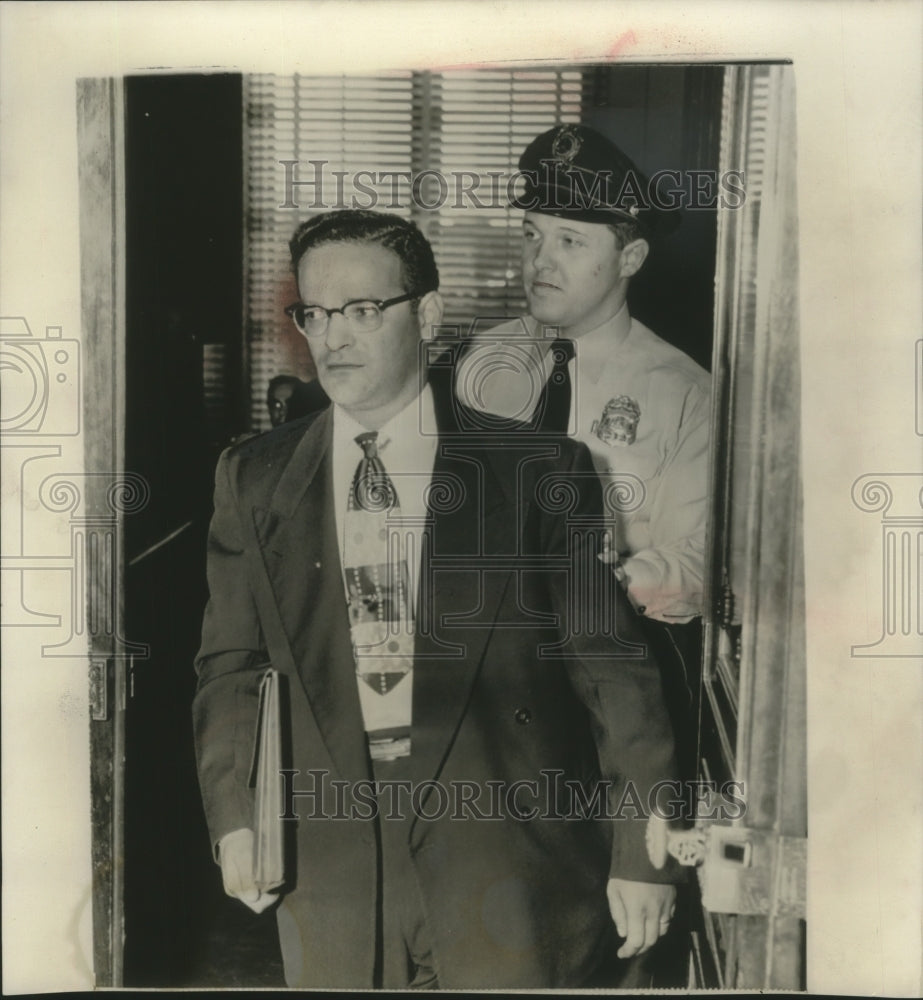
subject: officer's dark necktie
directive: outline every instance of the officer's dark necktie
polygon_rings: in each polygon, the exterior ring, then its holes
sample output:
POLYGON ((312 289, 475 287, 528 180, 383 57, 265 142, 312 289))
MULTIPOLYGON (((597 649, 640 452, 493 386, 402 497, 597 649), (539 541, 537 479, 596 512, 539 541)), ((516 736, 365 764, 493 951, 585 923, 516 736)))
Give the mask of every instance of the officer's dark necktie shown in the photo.
POLYGON ((394 690, 400 684, 411 684, 414 638, 404 537, 400 529, 400 512, 398 494, 378 455, 377 432, 360 433, 354 440, 363 451, 350 488, 344 527, 343 560, 347 589, 348 613, 364 720, 373 759, 393 759, 410 753, 409 733, 411 702, 410 691, 394 690))
POLYGON ((575 355, 573 340, 556 339, 552 344, 550 350, 553 362, 553 366, 548 379, 544 386, 533 418, 536 428, 542 432, 555 433, 567 433, 569 428, 572 393, 572 387, 568 363, 575 355))

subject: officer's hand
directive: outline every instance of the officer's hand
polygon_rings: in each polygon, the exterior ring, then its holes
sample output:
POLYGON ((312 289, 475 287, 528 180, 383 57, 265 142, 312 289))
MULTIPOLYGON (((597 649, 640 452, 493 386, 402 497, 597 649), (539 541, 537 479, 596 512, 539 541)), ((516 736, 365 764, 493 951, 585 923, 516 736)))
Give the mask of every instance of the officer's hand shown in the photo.
POLYGON ((626 939, 616 954, 620 958, 627 958, 647 951, 668 929, 675 907, 675 886, 626 880, 614 878, 608 881, 607 890, 610 912, 620 936, 626 939))
POLYGON ((278 894, 261 892, 255 883, 253 868, 254 835, 252 829, 242 828, 225 835, 219 842, 219 858, 225 891, 228 895, 239 899, 255 912, 260 913, 278 899, 278 894))
POLYGON ((603 538, 603 550, 597 554, 597 558, 602 562, 608 565, 612 566, 615 576, 622 585, 626 585, 627 579, 626 571, 620 560, 619 553, 612 546, 612 541, 610 531, 605 531, 603 538))

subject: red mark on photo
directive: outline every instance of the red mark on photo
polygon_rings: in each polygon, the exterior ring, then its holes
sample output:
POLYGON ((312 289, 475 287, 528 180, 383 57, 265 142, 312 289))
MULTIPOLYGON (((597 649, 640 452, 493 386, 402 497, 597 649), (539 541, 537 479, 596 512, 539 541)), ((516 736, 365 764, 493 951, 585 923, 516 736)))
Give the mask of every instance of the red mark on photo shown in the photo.
POLYGON ((626 47, 637 45, 637 39, 635 34, 631 29, 621 34, 609 49, 606 54, 608 57, 613 58, 619 55, 626 47))

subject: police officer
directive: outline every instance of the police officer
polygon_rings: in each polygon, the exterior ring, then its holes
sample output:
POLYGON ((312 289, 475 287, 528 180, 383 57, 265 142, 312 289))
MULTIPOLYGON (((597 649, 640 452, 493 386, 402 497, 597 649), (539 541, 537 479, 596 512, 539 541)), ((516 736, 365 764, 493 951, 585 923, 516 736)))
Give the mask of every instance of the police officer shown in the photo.
POLYGON ((637 612, 664 623, 685 623, 701 613, 706 512, 710 377, 699 365, 630 315, 626 299, 630 280, 644 265, 652 238, 668 232, 677 221, 676 213, 659 209, 643 174, 612 142, 595 130, 581 125, 559 125, 536 137, 518 161, 526 189, 512 204, 524 210, 522 237, 522 277, 530 314, 476 336, 459 371, 457 390, 460 400, 477 409, 521 420, 531 419, 546 430, 564 430, 589 446, 614 521, 611 560, 637 612))
MULTIPOLYGON (((614 535, 608 558, 637 612, 648 619, 647 633, 661 664, 666 701, 673 719, 681 777, 688 780, 697 774, 697 709, 704 568, 711 378, 697 363, 631 316, 626 302, 629 284, 645 263, 652 241, 668 233, 678 222, 677 213, 659 206, 646 178, 623 152, 599 132, 583 125, 559 125, 533 139, 518 162, 526 188, 512 203, 524 211, 522 235, 522 278, 530 314, 475 336, 459 368, 456 391, 460 399, 475 409, 522 421, 531 420, 538 431, 565 432, 587 444, 602 484, 614 535)), ((634 985, 682 986, 694 903, 690 893, 681 893, 674 930, 649 956, 634 985)))

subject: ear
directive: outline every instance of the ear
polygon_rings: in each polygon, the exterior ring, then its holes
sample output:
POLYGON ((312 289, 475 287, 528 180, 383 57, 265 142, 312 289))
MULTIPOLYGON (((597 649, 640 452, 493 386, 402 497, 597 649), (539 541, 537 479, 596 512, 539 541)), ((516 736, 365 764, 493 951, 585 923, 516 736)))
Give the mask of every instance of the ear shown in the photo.
POLYGON ((438 291, 431 291, 422 297, 418 303, 417 316, 421 338, 427 340, 433 340, 435 335, 434 329, 441 323, 444 311, 444 300, 438 291))
POLYGON ((629 278, 635 275, 641 268, 644 263, 649 252, 649 245, 646 240, 639 238, 626 245, 620 252, 619 273, 620 278, 629 278))

